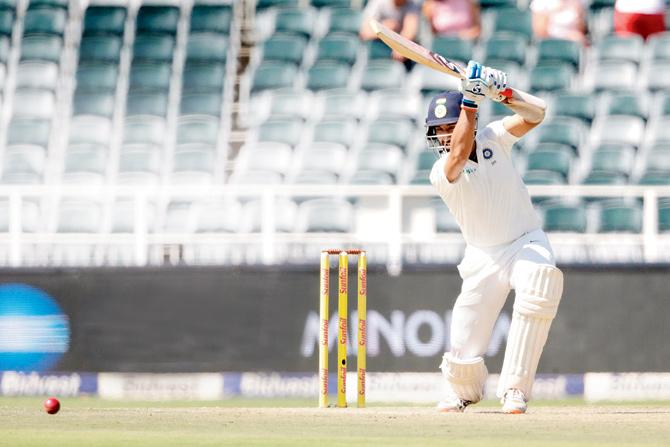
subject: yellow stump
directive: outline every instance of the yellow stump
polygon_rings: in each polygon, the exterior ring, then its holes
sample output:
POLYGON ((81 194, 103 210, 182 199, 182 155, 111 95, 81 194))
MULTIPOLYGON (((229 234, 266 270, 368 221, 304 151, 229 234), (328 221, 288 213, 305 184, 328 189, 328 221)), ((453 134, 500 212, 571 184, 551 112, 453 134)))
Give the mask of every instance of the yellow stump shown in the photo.
POLYGON ((329 277, 330 269, 329 254, 324 252, 321 255, 320 280, 320 322, 319 345, 319 384, 320 388, 319 397, 319 407, 324 408, 328 407, 328 381, 329 377, 328 360, 328 354, 329 345, 328 341, 329 321, 329 277))
POLYGON ((367 262, 365 252, 361 252, 358 258, 358 300, 357 304, 358 310, 358 333, 357 366, 358 372, 357 376, 358 380, 358 392, 357 403, 359 408, 365 407, 366 370, 367 327, 366 323, 367 319, 366 314, 367 292, 367 262))
POLYGON ((338 316, 339 320, 338 327, 338 377, 337 400, 337 406, 343 408, 347 406, 346 395, 347 352, 347 325, 348 313, 347 309, 348 305, 348 254, 343 250, 339 255, 338 284, 338 316))

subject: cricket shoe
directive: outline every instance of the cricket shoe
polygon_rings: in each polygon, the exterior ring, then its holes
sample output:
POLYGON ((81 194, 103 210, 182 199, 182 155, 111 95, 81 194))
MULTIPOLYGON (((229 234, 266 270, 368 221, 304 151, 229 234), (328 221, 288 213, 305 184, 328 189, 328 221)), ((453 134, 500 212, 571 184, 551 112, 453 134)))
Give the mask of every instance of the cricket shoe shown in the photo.
POLYGON ((437 407, 438 412, 450 413, 461 413, 465 411, 465 408, 473 403, 472 401, 461 399, 454 396, 442 401, 438 402, 437 407))
POLYGON ((527 400, 523 392, 518 389, 513 388, 506 391, 501 401, 503 405, 502 409, 503 413, 510 414, 522 414, 526 412, 527 408, 527 400))

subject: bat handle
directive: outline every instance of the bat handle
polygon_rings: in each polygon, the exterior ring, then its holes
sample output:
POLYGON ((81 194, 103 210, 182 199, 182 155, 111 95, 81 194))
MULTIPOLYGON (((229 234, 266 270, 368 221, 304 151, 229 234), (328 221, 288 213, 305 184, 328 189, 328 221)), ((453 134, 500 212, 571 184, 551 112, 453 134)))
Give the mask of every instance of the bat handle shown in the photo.
POLYGON ((513 95, 513 90, 512 88, 508 88, 500 93, 502 94, 502 95, 508 98, 511 98, 513 95))

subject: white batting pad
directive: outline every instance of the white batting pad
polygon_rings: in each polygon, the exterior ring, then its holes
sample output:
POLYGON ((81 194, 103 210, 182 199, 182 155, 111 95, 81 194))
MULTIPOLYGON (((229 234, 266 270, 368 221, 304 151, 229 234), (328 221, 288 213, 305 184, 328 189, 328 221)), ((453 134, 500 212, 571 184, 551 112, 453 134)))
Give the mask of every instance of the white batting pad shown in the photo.
POLYGON ((440 367, 444 377, 457 397, 475 403, 481 400, 483 396, 483 389, 487 378, 488 372, 482 357, 477 357, 473 359, 463 360, 454 358, 450 353, 445 353, 440 367))
POLYGON ((552 319, 528 317, 515 312, 511 323, 503 365, 497 390, 498 397, 502 397, 507 389, 516 388, 524 392, 527 399, 531 398, 532 387, 540 357, 547 339, 552 319))
POLYGON ((551 265, 540 265, 528 262, 524 262, 515 269, 515 275, 514 282, 516 286, 516 297, 514 306, 514 310, 523 315, 541 318, 553 319, 556 314, 563 290, 563 275, 559 268, 551 265))

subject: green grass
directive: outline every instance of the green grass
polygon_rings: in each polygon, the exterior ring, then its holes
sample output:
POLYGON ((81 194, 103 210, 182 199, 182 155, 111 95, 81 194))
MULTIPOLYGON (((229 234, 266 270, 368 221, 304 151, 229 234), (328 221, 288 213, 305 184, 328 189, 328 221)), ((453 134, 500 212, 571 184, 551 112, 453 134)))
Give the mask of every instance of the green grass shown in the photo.
POLYGON ((136 446, 149 447, 188 446, 403 446, 552 446, 666 446, 670 437, 670 402, 587 405, 579 400, 533 402, 527 415, 502 415, 497 402, 487 401, 470 408, 463 414, 439 414, 430 406, 389 406, 373 405, 365 409, 315 409, 313 401, 281 400, 231 400, 212 402, 138 402, 108 401, 92 398, 61 399, 62 409, 57 415, 48 415, 42 410, 42 398, 0 398, 0 446, 58 446, 77 447, 136 446))

